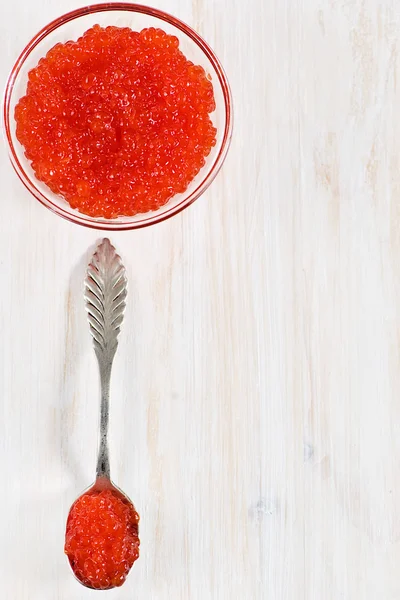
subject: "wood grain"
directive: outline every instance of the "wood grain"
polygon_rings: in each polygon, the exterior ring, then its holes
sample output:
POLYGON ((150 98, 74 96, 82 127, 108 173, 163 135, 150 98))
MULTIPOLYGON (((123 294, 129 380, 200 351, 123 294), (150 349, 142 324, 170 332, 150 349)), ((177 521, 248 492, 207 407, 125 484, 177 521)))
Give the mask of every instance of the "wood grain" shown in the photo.
MULTIPOLYGON (((252 0, 245 2, 222 0, 155 0, 155 4, 194 25, 214 47, 230 76, 235 104, 235 134, 225 168, 208 192, 186 212, 154 228, 111 236, 127 267, 129 284, 128 306, 112 383, 111 458, 115 481, 133 498, 141 514, 142 555, 125 586, 108 594, 114 599, 185 600, 400 600, 400 237, 399 52, 400 4, 392 0, 252 0)), ((3 148, 0 161, 3 209, 0 221, 1 334, 0 357, 0 454, 4 480, 0 503, 0 597, 15 600, 82 600, 96 595, 74 582, 62 551, 65 520, 70 504, 94 477, 98 408, 97 373, 84 313, 82 287, 85 265, 100 234, 64 222, 34 202, 13 174, 3 148)), ((15 2, 1 5, 2 80, 26 41, 49 20, 79 5, 72 0, 15 2)))

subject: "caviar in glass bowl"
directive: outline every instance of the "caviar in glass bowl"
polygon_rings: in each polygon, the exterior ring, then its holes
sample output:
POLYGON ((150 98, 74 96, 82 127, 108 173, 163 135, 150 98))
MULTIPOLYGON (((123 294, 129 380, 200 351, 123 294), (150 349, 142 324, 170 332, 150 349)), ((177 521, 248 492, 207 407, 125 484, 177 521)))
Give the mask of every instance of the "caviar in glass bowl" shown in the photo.
POLYGON ((180 211, 196 199, 209 185, 221 166, 227 150, 231 133, 231 102, 229 88, 223 70, 210 48, 196 33, 173 17, 146 7, 117 3, 93 6, 70 13, 52 23, 36 36, 24 51, 15 66, 8 82, 5 100, 5 124, 12 162, 21 179, 38 200, 59 214, 77 223, 104 229, 130 229, 158 222, 180 211))

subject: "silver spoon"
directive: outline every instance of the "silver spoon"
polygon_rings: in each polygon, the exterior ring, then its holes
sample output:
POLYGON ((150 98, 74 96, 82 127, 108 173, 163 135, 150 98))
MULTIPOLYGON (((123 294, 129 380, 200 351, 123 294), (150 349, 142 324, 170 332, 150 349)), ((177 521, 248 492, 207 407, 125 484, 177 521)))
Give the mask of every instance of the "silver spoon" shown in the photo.
MULTIPOLYGON (((85 283, 85 300, 89 323, 100 372, 101 396, 100 425, 100 438, 97 462, 95 483, 78 498, 71 508, 69 515, 69 519, 75 505, 83 496, 109 490, 118 498, 132 509, 138 520, 138 516, 131 501, 111 480, 108 441, 109 415, 110 383, 112 365, 118 344, 118 337, 126 305, 125 301, 127 294, 127 281, 124 267, 120 257, 108 239, 104 239, 97 248, 88 267, 85 283)), ((84 577, 80 577, 75 571, 73 558, 67 553, 72 568, 79 581, 87 587, 92 587, 84 577)), ((133 534, 138 535, 138 524, 133 523, 133 534)))

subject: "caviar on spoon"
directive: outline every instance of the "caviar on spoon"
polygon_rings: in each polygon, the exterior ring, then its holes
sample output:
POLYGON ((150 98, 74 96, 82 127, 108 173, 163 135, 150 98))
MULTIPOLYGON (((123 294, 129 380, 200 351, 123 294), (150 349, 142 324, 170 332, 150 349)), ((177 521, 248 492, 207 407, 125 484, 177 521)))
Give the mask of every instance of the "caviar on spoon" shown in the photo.
POLYGON ((85 299, 89 323, 100 371, 101 395, 100 440, 95 483, 75 501, 70 510, 66 527, 65 548, 72 570, 79 581, 86 587, 105 590, 122 585, 139 554, 139 541, 138 530, 139 516, 129 498, 111 482, 108 445, 109 401, 111 368, 118 343, 117 339, 123 319, 127 292, 125 271, 120 258, 108 239, 104 239, 97 249, 88 268, 85 284, 85 299))

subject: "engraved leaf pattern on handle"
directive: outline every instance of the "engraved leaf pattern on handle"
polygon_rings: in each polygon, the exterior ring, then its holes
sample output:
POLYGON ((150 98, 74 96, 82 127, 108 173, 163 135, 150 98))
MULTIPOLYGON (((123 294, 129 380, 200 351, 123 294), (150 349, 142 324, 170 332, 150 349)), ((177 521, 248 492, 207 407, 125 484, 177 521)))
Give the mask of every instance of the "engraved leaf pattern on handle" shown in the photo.
POLYGON ((118 337, 126 304, 125 300, 127 295, 127 282, 125 270, 120 257, 109 240, 106 237, 98 247, 88 267, 85 283, 85 300, 90 329, 94 342, 94 346, 98 359, 112 360, 118 345, 118 337))
POLYGON ((98 361, 100 374, 101 392, 100 419, 100 439, 96 471, 97 480, 110 480, 110 465, 108 443, 109 411, 111 367, 118 343, 118 337, 126 304, 125 300, 127 295, 127 282, 125 269, 119 255, 106 237, 97 248, 88 266, 85 284, 85 303, 95 351, 98 361))

